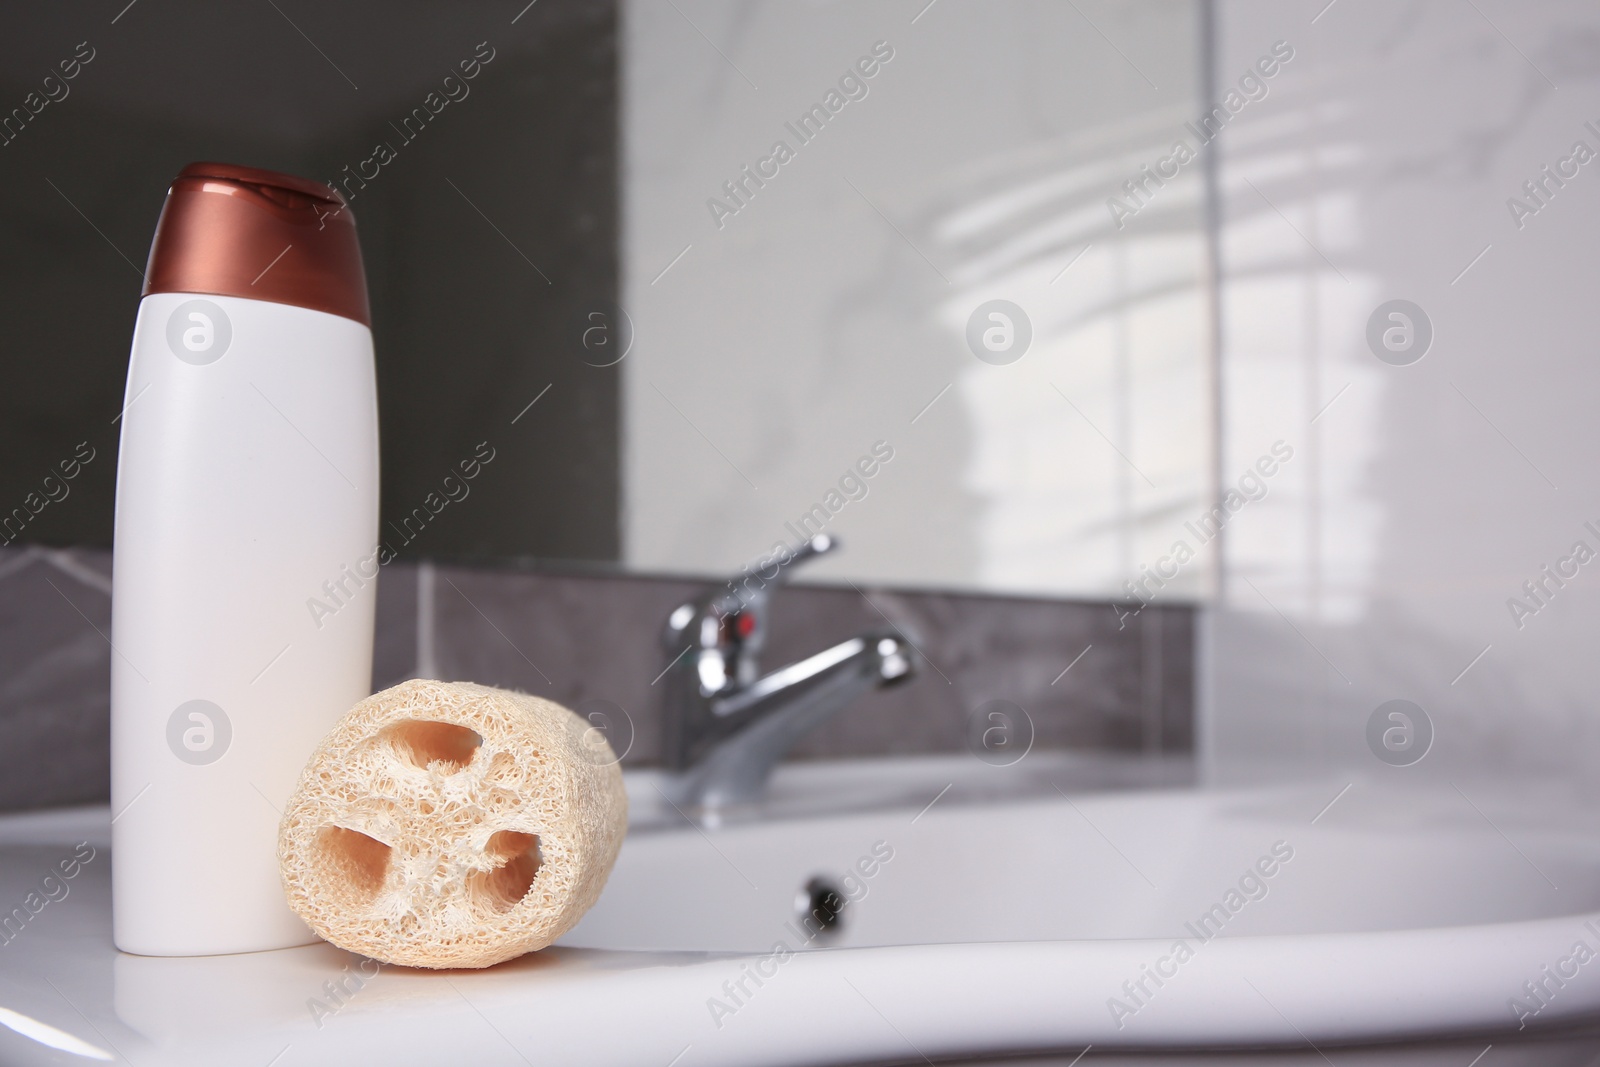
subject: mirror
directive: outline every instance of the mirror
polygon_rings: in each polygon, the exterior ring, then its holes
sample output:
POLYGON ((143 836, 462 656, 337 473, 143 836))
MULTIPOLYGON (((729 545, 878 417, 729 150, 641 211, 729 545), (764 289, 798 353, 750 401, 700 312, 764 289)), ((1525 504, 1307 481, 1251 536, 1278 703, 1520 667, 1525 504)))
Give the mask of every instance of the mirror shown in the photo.
MULTIPOLYGON (((846 545, 811 577, 1056 596, 1110 597, 1167 547, 1174 518, 1203 511, 1214 480, 1212 326, 1205 139, 1189 127, 1203 94, 1206 8, 1199 0, 1056 0, 793 2, 741 0, 514 5, 415 2, 314 9, 287 4, 238 12, 174 3, 129 19, 51 9, 5 59, 6 120, 0 255, 12 316, 5 335, 36 383, 1 399, 2 499, 23 500, 36 475, 83 440, 112 456, 143 261, 167 183, 191 159, 223 159, 323 178, 350 195, 366 254, 379 365, 385 538, 400 557, 581 564, 655 573, 716 575, 824 529, 846 545), (438 493, 443 473, 492 452, 468 499, 438 493), (55 93, 34 83, 78 51, 93 55, 55 93)), ((114 463, 87 466, 73 502, 5 527, 4 541, 109 545, 114 463)), ((1165 597, 1204 594, 1209 574, 1198 562, 1167 585, 1165 597)))
MULTIPOLYGON (((1203 511, 1212 467, 1210 308, 1204 158, 1173 159, 1202 96, 1203 6, 1186 0, 806 3, 686 0, 675 5, 627 2, 623 22, 623 302, 632 320, 635 350, 623 364, 623 556, 629 566, 653 571, 733 572, 753 554, 826 528, 846 547, 810 573, 836 579, 1086 597, 1122 596, 1122 582, 1169 548, 1175 518, 1203 511)), ((1204 570, 1184 571, 1163 595, 1203 592, 1204 570)))

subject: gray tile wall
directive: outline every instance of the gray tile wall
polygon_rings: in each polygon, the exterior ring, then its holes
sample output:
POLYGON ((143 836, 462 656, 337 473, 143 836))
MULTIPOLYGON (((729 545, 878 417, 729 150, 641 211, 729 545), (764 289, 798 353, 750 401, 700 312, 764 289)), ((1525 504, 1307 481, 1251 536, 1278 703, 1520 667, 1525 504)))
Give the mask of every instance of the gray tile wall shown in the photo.
MULTIPOLYGON (((891 590, 796 586, 776 594, 765 666, 779 666, 889 620, 919 646, 927 664, 913 683, 869 695, 817 731, 794 753, 797 758, 960 752, 968 741, 974 711, 1000 697, 1024 707, 1033 723, 1036 747, 1174 753, 1193 749, 1194 613, 1187 607, 1148 608, 1121 628, 1109 604, 891 590)), ((695 581, 393 563, 380 581, 373 686, 382 688, 418 674, 522 689, 574 707, 588 700, 606 700, 626 710, 634 735, 625 765, 651 765, 661 750, 654 681, 665 665, 658 634, 668 611, 703 587, 695 581)), ((110 556, 104 551, 13 548, 0 551, 0 811, 100 801, 108 799, 110 556)))

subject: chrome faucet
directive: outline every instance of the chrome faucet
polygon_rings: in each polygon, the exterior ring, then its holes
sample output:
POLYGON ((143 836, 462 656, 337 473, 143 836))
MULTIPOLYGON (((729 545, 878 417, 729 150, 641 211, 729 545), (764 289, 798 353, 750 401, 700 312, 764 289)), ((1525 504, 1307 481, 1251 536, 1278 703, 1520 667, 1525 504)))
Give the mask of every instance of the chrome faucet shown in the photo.
POLYGON ((866 633, 842 642, 791 665, 761 676, 757 658, 766 641, 771 595, 798 564, 838 548, 837 539, 821 533, 795 549, 751 565, 725 585, 673 610, 662 635, 666 655, 672 657, 665 672, 663 760, 674 773, 675 802, 699 809, 714 809, 754 801, 761 796, 773 767, 804 736, 870 689, 897 684, 914 676, 914 651, 908 640, 891 629, 866 633))

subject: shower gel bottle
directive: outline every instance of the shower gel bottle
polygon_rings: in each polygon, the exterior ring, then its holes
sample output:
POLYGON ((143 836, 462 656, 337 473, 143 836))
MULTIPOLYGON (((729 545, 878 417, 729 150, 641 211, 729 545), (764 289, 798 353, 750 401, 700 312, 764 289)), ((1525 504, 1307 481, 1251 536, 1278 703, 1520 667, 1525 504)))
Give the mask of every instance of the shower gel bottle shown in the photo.
POLYGON ((117 475, 112 616, 112 861, 114 940, 121 950, 144 955, 199 955, 281 948, 316 940, 285 903, 275 855, 280 813, 314 747, 346 710, 369 694, 376 585, 379 472, 375 373, 366 286, 354 221, 340 196, 322 183, 241 166, 199 163, 186 167, 170 187, 155 235, 134 332, 123 412, 117 475))

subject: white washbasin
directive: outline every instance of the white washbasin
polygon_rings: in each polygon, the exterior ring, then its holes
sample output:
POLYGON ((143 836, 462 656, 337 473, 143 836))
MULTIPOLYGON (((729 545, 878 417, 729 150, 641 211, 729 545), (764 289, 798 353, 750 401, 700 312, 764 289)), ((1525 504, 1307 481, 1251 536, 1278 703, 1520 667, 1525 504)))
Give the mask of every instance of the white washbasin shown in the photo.
POLYGON ((796 891, 819 876, 849 899, 837 928, 815 938, 815 947, 843 948, 950 943, 1196 938, 1202 915, 1212 917, 1202 935, 1306 935, 1474 925, 1561 916, 1600 907, 1600 837, 1553 827, 1548 815, 1519 819, 1514 812, 1494 820, 1516 838, 1515 847, 1454 791, 1384 789, 1358 782, 1314 826, 1310 821, 1341 787, 1322 783, 1313 786, 1221 793, 1174 790, 1050 796, 973 806, 950 802, 850 815, 727 825, 706 833, 688 825, 632 832, 602 900, 561 943, 590 948, 767 952, 779 940, 809 940, 816 927, 797 929, 796 891))
POLYGON ((731 1064, 833 1064, 1034 1050, 1321 1044, 1518 1028, 1517 997, 1531 1026, 1547 1027, 1600 1012, 1600 960, 1575 962, 1575 943, 1600 950, 1600 848, 1578 808, 1439 787, 1400 792, 1372 781, 1334 782, 1245 790, 1077 791, 1089 777, 1081 763, 1039 755, 1002 776, 958 762, 897 760, 784 769, 762 817, 715 827, 690 826, 660 798, 648 773, 629 776, 637 820, 600 904, 557 947, 480 973, 382 970, 328 946, 199 959, 155 959, 116 954, 110 943, 105 811, 0 819, 0 900, 18 900, 80 838, 102 846, 62 900, 46 905, 0 953, 0 1063, 59 1062, 44 1042, 78 1041, 139 1062, 390 1062, 731 1064), (796 915, 796 891, 818 877, 852 898, 835 929, 818 935, 796 915), (1575 971, 1554 986, 1543 968, 1575 971), (1523 984, 1542 981, 1547 995, 1535 1000, 1523 984))

